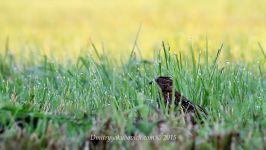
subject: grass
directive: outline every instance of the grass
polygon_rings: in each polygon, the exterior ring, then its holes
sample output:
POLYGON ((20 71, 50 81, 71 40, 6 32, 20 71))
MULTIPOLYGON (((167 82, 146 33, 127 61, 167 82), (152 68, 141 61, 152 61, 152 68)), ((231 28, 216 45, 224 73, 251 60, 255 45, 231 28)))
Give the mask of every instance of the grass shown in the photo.
POLYGON ((104 140, 95 144, 89 143, 91 135, 107 135, 111 136, 122 135, 140 135, 144 136, 167 135, 174 135, 174 140, 148 141, 120 141, 106 142, 111 149, 146 148, 150 149, 159 148, 174 149, 178 148, 183 149, 226 149, 230 148, 245 149, 265 149, 266 128, 266 97, 265 60, 251 64, 219 61, 219 57, 223 50, 223 45, 218 48, 216 55, 209 55, 208 45, 201 54, 195 54, 192 45, 190 55, 176 54, 169 52, 170 48, 167 44, 163 43, 161 51, 156 51, 152 60, 137 57, 134 51, 127 60, 112 59, 108 54, 102 53, 93 45, 94 51, 88 55, 80 56, 75 63, 71 62, 63 64, 45 57, 27 62, 16 62, 11 54, 1 55, 0 60, 0 114, 1 126, 6 129, 0 136, 0 149, 7 149, 18 148, 25 149, 51 149, 55 148, 82 149, 89 144, 99 148, 106 144, 104 140), (206 109, 210 116, 207 122, 193 129, 185 125, 184 121, 178 111, 169 113, 164 108, 158 109, 155 101, 159 98, 157 86, 147 84, 154 78, 161 75, 170 76, 174 79, 176 89, 180 91, 187 97, 206 109), (16 126, 18 118, 23 121, 25 128, 21 129, 16 126), (29 116, 30 120, 25 124, 25 118, 29 116), (34 118, 38 119, 38 123, 34 125, 34 118))

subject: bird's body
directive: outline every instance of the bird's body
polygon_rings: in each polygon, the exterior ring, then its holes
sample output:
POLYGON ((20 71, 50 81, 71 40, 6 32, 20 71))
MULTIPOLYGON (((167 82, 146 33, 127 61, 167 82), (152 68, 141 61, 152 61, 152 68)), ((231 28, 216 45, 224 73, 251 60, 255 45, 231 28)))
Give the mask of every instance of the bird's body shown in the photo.
POLYGON ((190 120, 192 124, 196 124, 198 120, 202 122, 202 116, 203 116, 207 117, 208 115, 204 109, 199 106, 194 104, 188 99, 182 95, 177 91, 176 92, 173 88, 173 82, 171 78, 169 77, 159 77, 155 79, 156 83, 158 84, 161 89, 163 95, 164 101, 165 104, 168 105, 169 108, 171 108, 172 100, 174 100, 174 103, 172 103, 176 106, 181 106, 182 110, 185 114, 189 114, 190 118, 189 120, 190 120), (172 94, 173 94, 174 92, 174 98, 172 94))

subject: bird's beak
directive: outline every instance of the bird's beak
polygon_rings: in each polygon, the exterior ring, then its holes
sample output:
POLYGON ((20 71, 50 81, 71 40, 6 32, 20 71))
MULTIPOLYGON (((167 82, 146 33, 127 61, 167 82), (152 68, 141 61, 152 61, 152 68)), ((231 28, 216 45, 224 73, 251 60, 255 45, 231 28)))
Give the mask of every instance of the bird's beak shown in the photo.
POLYGON ((150 81, 149 83, 150 85, 153 84, 153 81, 150 81))

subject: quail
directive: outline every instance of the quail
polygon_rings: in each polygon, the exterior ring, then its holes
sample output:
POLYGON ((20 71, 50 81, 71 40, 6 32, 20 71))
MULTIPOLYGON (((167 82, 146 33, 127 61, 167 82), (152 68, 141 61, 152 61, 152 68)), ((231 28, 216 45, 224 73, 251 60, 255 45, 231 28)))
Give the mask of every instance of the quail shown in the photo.
MULTIPOLYGON (((192 103, 189 99, 185 97, 177 91, 176 92, 173 88, 173 80, 169 77, 164 76, 160 76, 155 79, 155 81, 161 89, 164 102, 169 108, 171 108, 172 100, 173 98, 175 107, 180 105, 181 107, 181 111, 184 112, 187 117, 186 116, 186 120, 188 120, 194 125, 196 125, 200 120, 200 123, 204 123, 203 122, 202 116, 206 118, 207 118, 208 115, 206 111, 201 107, 192 103), (174 97, 172 97, 172 94, 174 94, 174 97)), ((149 83, 152 84, 153 82, 153 81, 149 83)))

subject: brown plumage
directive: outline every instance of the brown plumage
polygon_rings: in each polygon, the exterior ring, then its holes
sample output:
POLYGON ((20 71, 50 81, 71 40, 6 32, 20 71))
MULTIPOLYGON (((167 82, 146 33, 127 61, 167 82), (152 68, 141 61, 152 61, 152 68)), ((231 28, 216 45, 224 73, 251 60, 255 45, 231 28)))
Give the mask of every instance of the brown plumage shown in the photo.
POLYGON ((171 109, 172 99, 174 99, 174 103, 172 103, 176 106, 180 105, 182 109, 182 111, 191 119, 187 119, 193 124, 197 124, 197 120, 199 120, 202 124, 202 116, 204 116, 206 118, 208 115, 204 109, 197 105, 193 104, 190 100, 183 96, 177 91, 174 91, 173 93, 173 80, 169 77, 159 76, 161 77, 156 78, 155 80, 156 82, 159 86, 162 92, 164 100, 164 103, 171 109), (172 94, 175 93, 174 98, 172 98, 172 94))

